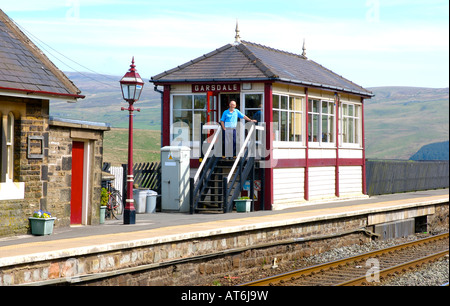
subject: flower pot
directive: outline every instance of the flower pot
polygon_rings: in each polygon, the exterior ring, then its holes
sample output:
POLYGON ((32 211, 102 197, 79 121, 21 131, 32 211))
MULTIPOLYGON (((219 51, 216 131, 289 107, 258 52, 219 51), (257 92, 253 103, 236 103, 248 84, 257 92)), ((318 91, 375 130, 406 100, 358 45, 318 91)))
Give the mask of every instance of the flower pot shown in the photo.
POLYGON ((99 223, 102 224, 104 224, 105 220, 105 218, 106 210, 107 206, 100 206, 100 219, 99 223))
POLYGON ((251 200, 249 199, 241 199, 243 200, 236 199, 238 200, 234 200, 236 207, 236 211, 239 212, 250 212, 251 202, 251 200))
POLYGON ((30 222, 31 232, 34 235, 48 235, 52 234, 54 225, 54 221, 56 220, 56 217, 48 218, 39 218, 29 217, 30 222))

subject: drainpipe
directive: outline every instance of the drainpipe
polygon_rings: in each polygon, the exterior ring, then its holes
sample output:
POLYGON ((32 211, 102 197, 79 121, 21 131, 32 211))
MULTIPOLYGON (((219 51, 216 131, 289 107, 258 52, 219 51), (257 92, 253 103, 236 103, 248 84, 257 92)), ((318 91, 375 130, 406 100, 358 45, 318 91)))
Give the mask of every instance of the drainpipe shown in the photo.
POLYGON ((163 94, 164 92, 160 90, 159 91, 156 84, 154 87, 154 91, 160 93, 161 95, 161 104, 160 108, 161 112, 160 120, 161 124, 161 135, 160 142, 162 147, 163 141, 163 135, 162 131, 163 119, 163 94))

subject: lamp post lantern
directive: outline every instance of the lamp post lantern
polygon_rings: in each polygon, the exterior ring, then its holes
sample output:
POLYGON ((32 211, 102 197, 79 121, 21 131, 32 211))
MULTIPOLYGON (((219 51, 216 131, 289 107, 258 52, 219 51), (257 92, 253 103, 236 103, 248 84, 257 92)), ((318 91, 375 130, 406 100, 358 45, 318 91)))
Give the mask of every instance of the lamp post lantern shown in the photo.
POLYGON ((126 205, 125 205, 123 217, 123 224, 135 224, 136 212, 134 205, 133 194, 133 184, 134 180, 133 173, 133 114, 134 110, 138 111, 139 113, 140 109, 135 109, 133 105, 135 102, 139 100, 143 87, 144 83, 136 69, 134 63, 134 56, 129 70, 120 81, 123 99, 127 101, 130 106, 127 108, 121 107, 121 111, 128 110, 129 112, 129 129, 128 152, 127 191, 126 205))

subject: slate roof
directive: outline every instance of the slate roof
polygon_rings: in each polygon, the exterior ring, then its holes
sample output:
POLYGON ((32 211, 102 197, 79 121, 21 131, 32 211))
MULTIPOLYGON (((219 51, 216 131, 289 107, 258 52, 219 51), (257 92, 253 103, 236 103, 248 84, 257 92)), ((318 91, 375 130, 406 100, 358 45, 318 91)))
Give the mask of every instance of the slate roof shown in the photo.
POLYGON ((69 97, 74 98, 85 98, 80 95, 80 90, 41 52, 25 35, 1 9, 0 12, 0 90, 26 92, 32 94, 69 97))
POLYGON ((228 44, 216 50, 175 68, 159 74, 151 78, 151 82, 157 84, 187 82, 216 81, 254 81, 267 80, 291 83, 311 87, 316 87, 336 91, 347 92, 369 97, 374 95, 371 92, 307 58, 303 56, 275 49, 246 41, 236 45, 228 44))

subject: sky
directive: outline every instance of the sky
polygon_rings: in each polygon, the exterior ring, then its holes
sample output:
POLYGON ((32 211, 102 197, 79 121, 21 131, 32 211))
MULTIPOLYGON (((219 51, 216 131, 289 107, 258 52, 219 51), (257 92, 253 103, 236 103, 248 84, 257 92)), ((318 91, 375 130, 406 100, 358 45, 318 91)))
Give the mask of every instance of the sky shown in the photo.
POLYGON ((18 1, 0 0, 0 6, 49 57, 62 71, 94 71, 100 74, 123 76, 128 69, 133 55, 138 72, 142 77, 148 78, 201 56, 234 41, 236 23, 238 19, 241 39, 278 49, 300 54, 305 39, 307 57, 363 87, 388 86, 408 86, 441 88, 449 86, 449 0, 346 0, 340 1, 318 0, 188 0, 22 0, 18 1))

